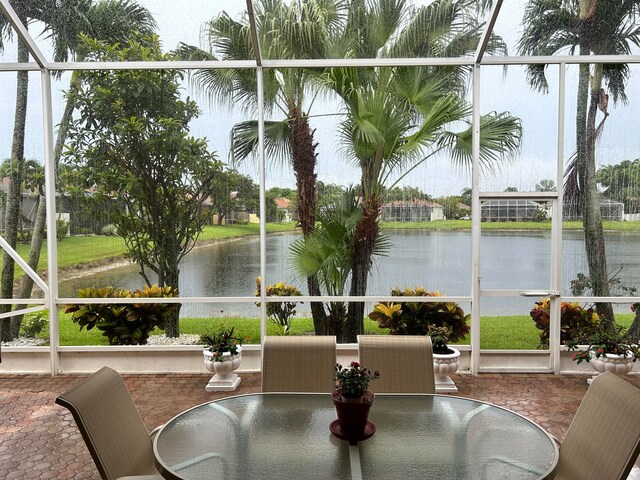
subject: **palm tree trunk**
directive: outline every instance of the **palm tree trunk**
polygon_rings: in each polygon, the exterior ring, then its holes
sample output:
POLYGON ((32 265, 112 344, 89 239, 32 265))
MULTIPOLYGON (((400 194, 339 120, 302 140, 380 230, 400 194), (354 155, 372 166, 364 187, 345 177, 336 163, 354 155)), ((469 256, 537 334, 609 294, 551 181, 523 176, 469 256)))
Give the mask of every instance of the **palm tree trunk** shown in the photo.
MULTIPOLYGON (((40 196, 38 200, 38 208, 35 221, 28 260, 28 265, 35 271, 37 271, 42 246, 44 238, 44 231, 46 223, 46 203, 44 197, 40 196)), ((29 298, 31 295, 34 281, 29 275, 25 274, 21 280, 18 298, 29 298)), ((12 338, 18 337, 21 325, 24 315, 15 315, 11 321, 11 334, 12 338)), ((14 309, 19 310, 27 307, 27 305, 17 305, 14 309)))
MULTIPOLYGON (((376 195, 364 200, 362 215, 356 226, 353 243, 352 264, 352 274, 350 296, 365 296, 367 289, 368 275, 372 265, 372 256, 376 240, 379 234, 379 225, 380 203, 376 195)), ((338 340, 343 343, 355 343, 358 335, 364 333, 364 302, 350 302, 346 323, 338 340)))
MULTIPOLYGON (((72 118, 76 98, 80 83, 79 82, 78 72, 74 72, 71 79, 69 92, 68 93, 65 108, 58 129, 56 141, 54 148, 54 159, 55 171, 57 172, 60 159, 62 154, 62 150, 72 118)), ((34 226, 28 261, 29 266, 36 272, 39 263, 41 251, 44 240, 44 232, 46 225, 46 203, 43 198, 39 198, 39 203, 34 226)), ((24 275, 20 285, 19 298, 28 298, 31 296, 34 283, 30 276, 24 275)), ((22 314, 12 317, 10 330, 12 338, 19 336, 20 327, 24 316, 22 314)), ((26 307, 26 305, 18 305, 16 311, 26 307)))
MULTIPOLYGON (((313 132, 309 126, 308 117, 296 107, 291 107, 289 115, 292 120, 292 130, 291 137, 293 169, 296 177, 297 195, 297 207, 298 219, 304 236, 310 235, 315 226, 316 192, 316 183, 317 175, 315 171, 317 155, 315 151, 317 145, 314 141, 313 132)), ((311 302, 311 308, 314 326, 314 334, 319 335, 324 335, 328 333, 327 326, 328 322, 323 303, 319 302, 311 302)), ((321 291, 317 277, 315 275, 307 278, 307 285, 310 296, 321 296, 321 291)))
MULTIPOLYGON (((592 295, 597 296, 610 296, 607 269, 605 245, 600 208, 600 196, 598 192, 596 182, 595 147, 596 138, 595 129, 597 108, 600 92, 600 83, 595 84, 589 91, 589 65, 580 65, 577 111, 577 145, 579 178, 580 182, 582 213, 586 255, 592 287, 592 295)), ((596 303, 598 313, 609 325, 614 319, 611 303, 596 303)))
MULTIPOLYGON (((11 169, 6 208, 4 238, 11 247, 15 249, 17 242, 17 233, 20 214, 21 201, 22 173, 24 162, 24 144, 26 121, 26 115, 28 95, 28 72, 20 70, 17 74, 16 93, 16 103, 11 156, 12 169, 11 169)), ((0 281, 0 294, 2 298, 13 298, 13 288, 15 267, 13 258, 4 250, 1 276, 0 281)), ((10 318, 1 320, 0 335, 0 340, 11 340, 10 318)), ((22 41, 18 41, 18 63, 28 63, 29 53, 22 41)), ((11 311, 12 305, 0 305, 0 313, 5 313, 11 311)), ((26 25, 26 19, 21 19, 26 25)))

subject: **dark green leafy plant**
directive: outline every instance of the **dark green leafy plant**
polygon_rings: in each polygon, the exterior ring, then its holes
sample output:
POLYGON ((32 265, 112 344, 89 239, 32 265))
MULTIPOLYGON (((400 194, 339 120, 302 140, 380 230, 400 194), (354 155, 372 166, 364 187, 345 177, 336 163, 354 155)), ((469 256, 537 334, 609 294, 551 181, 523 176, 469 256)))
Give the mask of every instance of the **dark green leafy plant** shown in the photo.
POLYGON ((432 324, 428 326, 428 334, 431 338, 432 342, 433 353, 440 354, 451 354, 455 352, 449 348, 447 344, 451 330, 449 327, 445 326, 438 327, 438 326, 432 324))
POLYGON ((238 354, 238 349, 242 343, 242 339, 234 335, 234 327, 229 329, 221 325, 217 330, 204 334, 200 336, 200 343, 205 344, 205 350, 209 351, 213 354, 211 360, 221 362, 223 359, 223 353, 228 352, 232 355, 238 354))
MULTIPOLYGON (((470 329, 468 322, 470 315, 466 315, 456 302, 442 302, 405 302, 397 303, 393 302, 377 304, 369 315, 370 319, 378 322, 379 327, 390 329, 390 334, 399 335, 429 335, 429 327, 447 327, 450 331, 447 341, 454 342, 461 340, 468 334, 470 329)), ((429 292, 423 288, 405 289, 394 288, 391 292, 392 296, 413 296, 436 297, 441 296, 440 292, 429 292)))
POLYGON ((579 364, 584 361, 589 362, 593 357, 598 358, 607 354, 622 355, 631 358, 634 362, 640 358, 640 346, 627 338, 626 329, 622 326, 614 325, 613 331, 608 330, 603 323, 599 323, 596 329, 585 335, 579 335, 567 341, 568 350, 577 352, 572 355, 572 359, 579 364), (586 345, 586 347, 579 347, 586 345))
MULTIPOLYGON (((601 319, 592 307, 586 308, 577 303, 561 302, 561 344, 567 344, 571 339, 580 335, 584 336, 589 334, 597 329, 601 319)), ((530 314, 536 326, 541 332, 539 336, 540 340, 540 345, 545 347, 549 345, 550 313, 550 299, 546 298, 536 303, 530 314)))
POLYGON ((380 372, 376 371, 372 372, 368 369, 362 366, 358 362, 352 361, 349 367, 344 368, 341 364, 336 364, 335 371, 336 389, 340 392, 343 397, 352 398, 356 398, 361 397, 368 388, 370 381, 374 380, 380 377, 380 372))
MULTIPOLYGON (((138 304, 104 304, 76 304, 68 305, 64 313, 72 313, 72 320, 80 325, 80 330, 98 328, 108 339, 110 345, 142 345, 146 344, 150 334, 156 327, 164 329, 166 316, 174 314, 179 304, 142 303, 138 304)), ((99 288, 79 289, 78 298, 143 298, 174 297, 178 295, 177 291, 171 287, 160 287, 155 284, 133 292, 126 290, 118 290, 111 286, 99 288)))

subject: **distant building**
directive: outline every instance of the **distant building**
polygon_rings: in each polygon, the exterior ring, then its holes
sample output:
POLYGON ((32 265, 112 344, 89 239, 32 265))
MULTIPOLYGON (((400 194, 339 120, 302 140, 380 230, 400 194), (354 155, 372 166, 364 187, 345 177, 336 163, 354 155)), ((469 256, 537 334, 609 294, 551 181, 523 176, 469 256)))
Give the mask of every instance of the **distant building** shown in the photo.
POLYGON ((295 213, 291 207, 291 200, 287 198, 282 197, 274 199, 274 201, 279 212, 281 212, 282 217, 281 221, 286 223, 294 221, 295 213))
POLYGON ((533 220, 535 212, 539 210, 540 206, 536 201, 526 200, 508 199, 510 200, 487 200, 481 202, 481 220, 493 222, 511 222, 528 221, 533 220))
POLYGON ((414 199, 407 201, 394 201, 383 204, 381 211, 381 220, 391 222, 419 222, 439 220, 444 219, 444 209, 442 205, 425 200, 414 199))
MULTIPOLYGON (((621 221, 625 220, 624 203, 608 199, 602 199, 600 203, 601 220, 617 221, 621 221)), ((575 202, 569 202, 565 201, 563 208, 563 220, 582 220, 581 207, 575 202)))

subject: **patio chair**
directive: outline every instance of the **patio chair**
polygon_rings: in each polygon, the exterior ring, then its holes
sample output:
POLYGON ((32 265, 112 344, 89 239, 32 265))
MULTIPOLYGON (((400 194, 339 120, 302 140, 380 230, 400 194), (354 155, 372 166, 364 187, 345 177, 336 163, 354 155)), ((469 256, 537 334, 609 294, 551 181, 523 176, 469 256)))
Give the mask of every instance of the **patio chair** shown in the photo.
POLYGON ((154 458, 151 439, 120 374, 108 367, 104 367, 56 398, 55 402, 71 412, 101 476, 104 480, 112 480, 124 478, 128 480, 163 480, 154 465, 154 458))
POLYGON ((378 370, 381 374, 380 378, 370 383, 369 389, 377 393, 435 393, 432 345, 430 337, 426 336, 392 335, 358 335, 358 342, 359 362, 365 367, 373 371, 378 370))
POLYGON ((611 479, 622 480, 627 478, 640 452, 640 389, 614 374, 606 372, 595 378, 584 397, 560 447, 560 458, 555 480, 568 480, 577 479, 584 480, 611 479))
POLYGON ((329 393, 335 389, 334 375, 336 362, 336 336, 266 336, 262 345, 262 392, 324 392, 329 393))

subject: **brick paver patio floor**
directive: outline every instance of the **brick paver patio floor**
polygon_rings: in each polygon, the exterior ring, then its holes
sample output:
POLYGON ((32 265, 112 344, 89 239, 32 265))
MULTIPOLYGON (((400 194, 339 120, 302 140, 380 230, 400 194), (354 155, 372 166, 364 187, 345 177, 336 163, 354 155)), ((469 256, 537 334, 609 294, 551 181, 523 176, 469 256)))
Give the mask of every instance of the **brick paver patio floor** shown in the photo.
MULTIPOLYGON (((100 478, 69 411, 54 404, 54 399, 82 378, 78 375, 64 375, 55 377, 32 375, 0 375, 0 479, 96 479, 100 478)), ((580 375, 506 374, 483 374, 476 376, 461 374, 454 377, 459 389, 459 395, 489 402, 509 408, 530 418, 559 438, 563 438, 577 408, 587 389, 586 376, 580 375)), ((191 406, 228 395, 204 392, 209 375, 124 375, 125 381, 146 425, 150 430, 191 406)), ((235 394, 260 392, 260 374, 241 374, 242 382, 235 394)), ((640 375, 633 375, 625 377, 633 384, 640 387, 640 375)))

